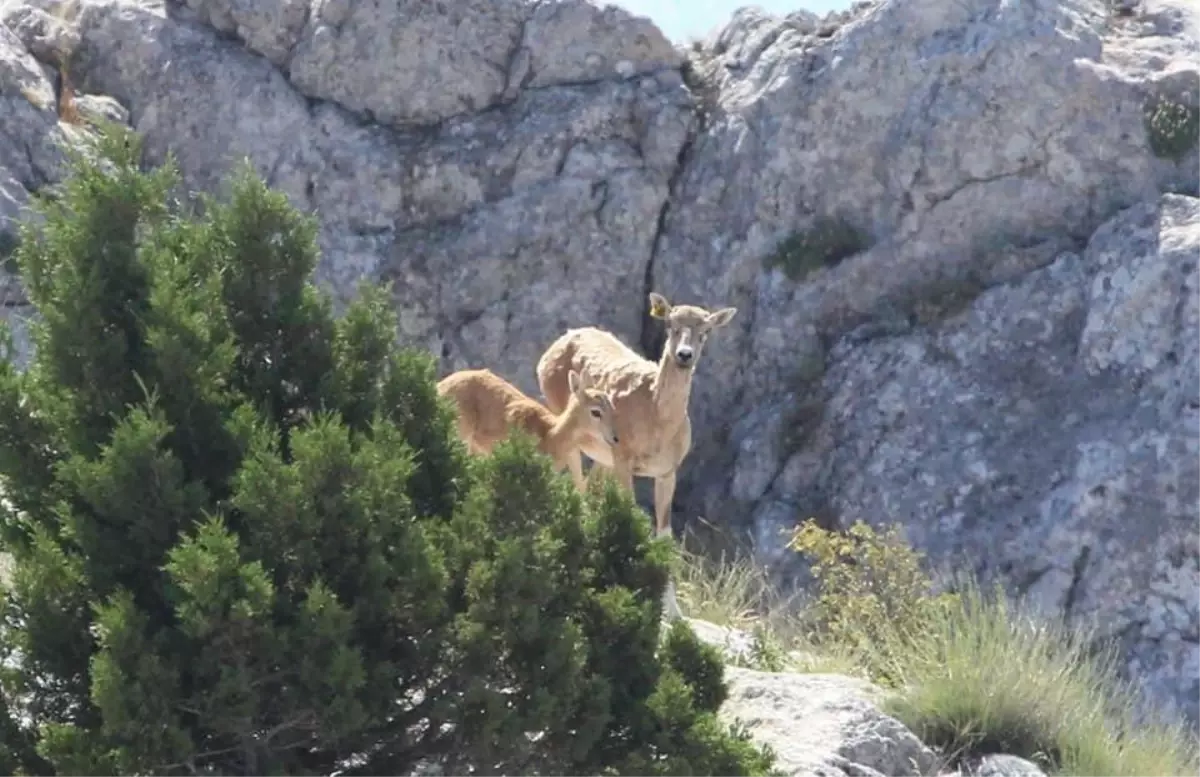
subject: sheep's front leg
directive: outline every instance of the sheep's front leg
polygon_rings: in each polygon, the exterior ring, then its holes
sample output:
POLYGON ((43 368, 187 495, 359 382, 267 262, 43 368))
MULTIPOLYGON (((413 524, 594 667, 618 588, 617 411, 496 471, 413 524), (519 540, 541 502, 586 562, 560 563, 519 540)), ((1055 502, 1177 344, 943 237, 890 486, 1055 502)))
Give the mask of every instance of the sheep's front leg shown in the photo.
MULTIPOLYGON (((655 520, 656 526, 655 536, 673 539, 670 519, 671 515, 671 506, 676 485, 676 473, 672 473, 655 479, 654 485, 655 520)), ((664 614, 668 620, 676 620, 683 617, 682 613, 677 601, 674 581, 669 576, 663 598, 664 614)))
POLYGON ((611 473, 618 485, 626 489, 632 496, 633 492, 633 467, 632 462, 625 459, 614 456, 613 466, 611 469, 611 473))
POLYGON ((671 473, 654 479, 654 496, 656 536, 670 535, 671 529, 670 522, 673 497, 676 487, 676 473, 671 473))

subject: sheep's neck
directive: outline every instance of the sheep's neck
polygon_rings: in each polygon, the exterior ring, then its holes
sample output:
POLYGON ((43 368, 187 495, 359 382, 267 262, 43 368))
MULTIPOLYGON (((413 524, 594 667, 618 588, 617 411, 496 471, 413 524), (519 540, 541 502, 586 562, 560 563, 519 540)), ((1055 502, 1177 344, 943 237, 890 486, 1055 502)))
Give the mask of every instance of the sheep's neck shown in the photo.
POLYGON ((658 365, 658 369, 653 388, 653 400, 657 416, 664 425, 674 425, 682 422, 687 414, 692 382, 693 369, 683 369, 676 365, 669 352, 664 350, 658 365))
POLYGON ((555 418, 548 431, 545 438, 545 445, 546 449, 558 450, 560 445, 565 441, 573 437, 579 424, 581 408, 581 403, 573 396, 569 401, 567 406, 561 414, 555 418))

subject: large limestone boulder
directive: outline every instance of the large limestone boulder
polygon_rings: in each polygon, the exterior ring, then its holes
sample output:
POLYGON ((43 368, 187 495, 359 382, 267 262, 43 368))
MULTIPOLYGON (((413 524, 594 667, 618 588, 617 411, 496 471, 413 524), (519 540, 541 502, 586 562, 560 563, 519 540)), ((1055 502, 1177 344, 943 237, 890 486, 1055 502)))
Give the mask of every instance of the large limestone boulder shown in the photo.
POLYGON ((777 767, 786 775, 821 775, 825 777, 868 777, 937 774, 938 756, 898 721, 879 710, 881 691, 867 682, 839 675, 772 673, 728 666, 724 671, 730 694, 720 711, 722 718, 742 723, 757 741, 770 745, 777 755, 777 767))
MULTIPOLYGON (((725 678, 730 694, 718 712, 724 720, 742 725, 756 741, 770 746, 776 752, 778 769, 785 775, 832 777, 877 777, 881 775, 942 775, 950 777, 1045 777, 1040 768, 1025 759, 1005 754, 991 754, 962 763, 958 772, 945 771, 951 758, 928 747, 907 727, 881 710, 886 692, 866 680, 836 674, 758 671, 738 666, 725 666, 725 678)), ((752 638, 745 632, 689 617, 688 622, 699 639, 717 648, 728 660, 741 663, 751 658, 752 638)))

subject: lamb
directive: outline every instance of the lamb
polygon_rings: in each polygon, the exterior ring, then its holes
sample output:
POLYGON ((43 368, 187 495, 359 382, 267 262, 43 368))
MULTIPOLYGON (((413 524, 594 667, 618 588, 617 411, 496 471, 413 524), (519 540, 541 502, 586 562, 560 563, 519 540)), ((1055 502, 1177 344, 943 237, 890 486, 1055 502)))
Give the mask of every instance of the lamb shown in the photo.
POLYGON ((580 453, 580 444, 585 439, 595 440, 595 447, 613 445, 618 442, 612 401, 606 392, 593 387, 588 377, 572 371, 567 377, 568 392, 558 413, 553 412, 489 369, 474 369, 455 372, 436 384, 439 395, 451 398, 456 405, 458 433, 473 454, 485 454, 506 437, 511 427, 521 428, 539 440, 539 450, 552 458, 558 471, 569 470, 577 488, 582 492, 586 488, 580 453))
MULTIPOLYGON (((692 439, 688 407, 693 373, 709 333, 727 325, 738 311, 733 306, 712 312, 694 305, 671 305, 664 296, 653 292, 649 295, 651 316, 667 322, 667 339, 658 364, 643 358, 612 334, 596 327, 569 329, 547 348, 536 366, 538 381, 548 407, 554 412, 566 407, 571 395, 571 375, 577 373, 610 393, 616 413, 616 435, 611 446, 592 434, 582 443, 582 449, 596 465, 611 469, 618 483, 632 491, 634 475, 654 478, 655 536, 671 536, 670 513, 679 468, 690 451, 692 439)), ((664 604, 669 619, 681 617, 672 583, 668 583, 664 604)))

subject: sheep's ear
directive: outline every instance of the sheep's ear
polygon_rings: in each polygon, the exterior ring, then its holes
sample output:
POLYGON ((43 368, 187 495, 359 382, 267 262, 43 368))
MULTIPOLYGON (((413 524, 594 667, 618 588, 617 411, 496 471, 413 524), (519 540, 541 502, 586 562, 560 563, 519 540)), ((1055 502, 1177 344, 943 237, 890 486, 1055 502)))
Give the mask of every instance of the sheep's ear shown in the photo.
POLYGON ((580 393, 582 379, 579 372, 571 370, 568 375, 569 388, 572 393, 580 393))
POLYGON ((672 307, 665 297, 655 292, 650 292, 649 296, 650 308, 650 315, 655 318, 664 319, 668 317, 672 307))
POLYGON ((728 324, 737 312, 737 308, 733 307, 728 307, 709 314, 707 321, 708 326, 712 329, 720 328, 728 324))

